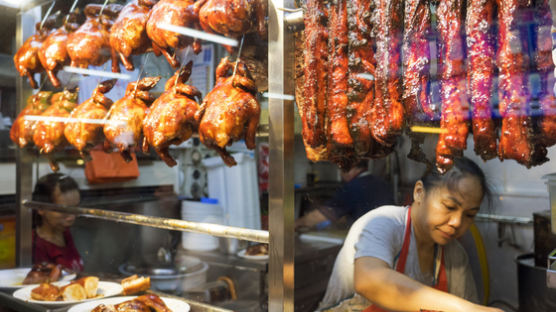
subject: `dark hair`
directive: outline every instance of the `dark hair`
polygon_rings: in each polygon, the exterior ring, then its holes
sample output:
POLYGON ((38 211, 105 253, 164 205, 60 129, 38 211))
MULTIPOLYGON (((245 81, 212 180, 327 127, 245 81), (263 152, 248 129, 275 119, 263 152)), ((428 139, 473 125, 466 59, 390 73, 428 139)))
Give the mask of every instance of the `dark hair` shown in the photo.
POLYGON ((62 193, 75 190, 80 191, 77 182, 72 178, 64 174, 58 173, 51 173, 39 178, 36 184, 32 196, 33 201, 50 202, 54 202, 54 192, 58 186, 62 193))
POLYGON ((479 180, 484 196, 487 198, 489 205, 491 200, 491 192, 486 182, 486 178, 481 168, 474 162, 468 158, 463 157, 454 158, 454 166, 444 174, 440 173, 436 168, 426 171, 421 180, 426 191, 427 191, 436 187, 445 186, 451 191, 457 190, 458 183, 464 176, 473 176, 479 180))

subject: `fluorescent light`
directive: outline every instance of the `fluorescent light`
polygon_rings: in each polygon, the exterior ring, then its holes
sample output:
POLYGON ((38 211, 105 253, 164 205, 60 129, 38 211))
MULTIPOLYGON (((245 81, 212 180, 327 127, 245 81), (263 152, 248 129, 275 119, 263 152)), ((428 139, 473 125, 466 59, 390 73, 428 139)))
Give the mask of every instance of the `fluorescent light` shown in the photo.
POLYGON ((76 67, 64 66, 63 70, 67 72, 74 73, 76 73, 84 75, 96 76, 103 77, 120 79, 127 80, 131 80, 131 76, 127 74, 116 73, 104 71, 89 69, 78 68, 76 67))
POLYGON ((261 94, 265 97, 276 99, 288 100, 292 101, 296 99, 295 98, 293 95, 284 94, 270 93, 265 92, 265 93, 261 94))
POLYGON ((81 123, 98 124, 106 124, 108 123, 114 125, 125 125, 124 121, 100 119, 75 118, 65 117, 48 116, 32 115, 27 115, 23 117, 26 120, 40 121, 51 122, 76 123, 77 122, 81 123))
POLYGON ((163 23, 157 26, 160 28, 166 30, 175 32, 184 35, 191 37, 213 42, 220 44, 234 47, 238 47, 238 40, 218 35, 208 33, 194 29, 190 28, 172 25, 163 23))
POLYGON ((27 1, 17 0, 0 0, 0 6, 5 6, 13 8, 20 8, 20 6, 24 4, 27 1))

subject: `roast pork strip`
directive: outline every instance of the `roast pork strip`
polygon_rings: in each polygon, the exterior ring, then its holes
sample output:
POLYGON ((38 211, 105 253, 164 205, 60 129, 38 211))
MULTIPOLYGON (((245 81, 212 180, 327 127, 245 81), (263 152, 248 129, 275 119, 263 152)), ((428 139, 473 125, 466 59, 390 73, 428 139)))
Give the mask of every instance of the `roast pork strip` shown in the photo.
POLYGON ((357 155, 365 155, 369 150, 372 138, 370 130, 370 111, 374 97, 374 73, 375 63, 371 34, 372 29, 370 8, 371 0, 355 0, 347 2, 349 35, 348 38, 349 70, 348 77, 348 105, 347 110, 349 121, 349 129, 354 142, 355 151, 357 155))
POLYGON ((497 0, 498 4, 499 34, 499 47, 497 57, 497 63, 499 70, 499 111, 503 118, 498 154, 500 159, 513 159, 528 167, 539 164, 546 161, 546 148, 539 144, 534 145, 532 141, 533 133, 532 124, 528 105, 530 98, 527 82, 528 58, 526 53, 525 38, 520 27, 523 18, 519 0, 497 0))
POLYGON ((376 52, 375 56, 377 63, 375 74, 375 103, 371 110, 371 115, 372 121, 371 129, 373 137, 380 143, 384 145, 393 145, 398 137, 401 133, 404 123, 404 108, 402 102, 402 81, 400 77, 401 58, 400 51, 402 39, 403 26, 403 1, 399 0, 374 0, 376 13, 375 17, 377 26, 376 33, 376 52))
POLYGON ((467 74, 468 86, 468 93, 472 110, 472 126, 475 152, 485 161, 493 158, 497 156, 496 145, 497 138, 495 126, 492 117, 492 109, 490 105, 490 101, 495 67, 495 53, 493 27, 493 22, 495 10, 495 0, 476 0, 467 2, 466 31, 468 62, 468 70, 467 74))
POLYGON ((545 146, 550 146, 556 144, 556 100, 553 89, 554 85, 554 65, 552 57, 552 42, 551 33, 552 19, 551 12, 548 0, 537 0, 535 4, 535 18, 537 25, 537 34, 536 38, 537 44, 537 49, 535 57, 535 63, 541 79, 541 90, 539 96, 539 100, 542 113, 542 118, 540 130, 542 141, 545 146))
POLYGON ((327 27, 328 15, 328 9, 324 0, 308 0, 306 6, 306 11, 304 15, 305 33, 305 60, 304 68, 305 84, 303 97, 299 99, 301 103, 300 111, 302 123, 302 133, 305 143, 312 147, 318 147, 326 144, 325 125, 325 116, 327 91, 328 59, 328 31, 327 27))
POLYGON ((440 36, 439 45, 439 59, 441 83, 441 96, 442 110, 440 127, 446 132, 440 134, 436 152, 437 167, 441 171, 447 171, 453 164, 453 158, 461 155, 465 149, 468 132, 469 109, 466 94, 465 68, 464 64, 465 60, 462 34, 464 22, 464 13, 463 0, 441 0, 437 9, 438 28, 440 36))
POLYGON ((348 102, 348 96, 346 92, 348 88, 348 34, 347 11, 346 0, 334 0, 330 12, 330 35, 333 39, 329 42, 331 59, 329 65, 329 77, 327 107, 328 120, 327 135, 327 148, 329 152, 329 160, 337 164, 341 167, 349 167, 353 154, 353 141, 348 124, 347 108, 348 102))

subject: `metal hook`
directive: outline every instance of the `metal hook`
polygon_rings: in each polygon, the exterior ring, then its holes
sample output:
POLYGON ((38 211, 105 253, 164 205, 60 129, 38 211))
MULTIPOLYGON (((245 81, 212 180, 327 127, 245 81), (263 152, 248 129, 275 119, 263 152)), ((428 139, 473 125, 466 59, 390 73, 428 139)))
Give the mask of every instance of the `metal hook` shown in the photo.
POLYGON ((146 54, 146 57, 145 57, 141 66, 141 68, 139 72, 137 80, 135 84, 134 93, 133 92, 135 98, 136 95, 136 92, 138 84, 139 81, 143 72, 144 68, 145 65, 148 59, 150 54, 146 54))
POLYGON ((240 57, 242 52, 242 48, 244 43, 244 39, 245 35, 242 35, 238 52, 236 59, 236 60, 232 77, 232 82, 235 76, 238 64, 240 60, 240 57))
POLYGON ((101 15, 102 15, 103 11, 109 0, 105 0, 105 1, 102 7, 101 8, 101 9, 98 15, 99 16, 99 20, 101 15))
POLYGON ((56 2, 56 0, 54 0, 49 8, 45 14, 44 18, 43 19, 41 22, 39 29, 40 30, 42 30, 42 28, 46 20, 50 14, 56 2))
POLYGON ((72 5, 72 6, 69 11, 65 19, 64 24, 66 24, 68 20, 70 15, 74 10, 79 0, 75 0, 72 5))

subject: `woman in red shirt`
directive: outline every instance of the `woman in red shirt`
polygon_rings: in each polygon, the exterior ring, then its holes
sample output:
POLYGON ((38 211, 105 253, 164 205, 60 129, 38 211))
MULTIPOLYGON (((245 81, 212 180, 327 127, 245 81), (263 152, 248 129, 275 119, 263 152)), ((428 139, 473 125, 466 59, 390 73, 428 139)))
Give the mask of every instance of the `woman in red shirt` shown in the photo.
MULTIPOLYGON (((83 271, 83 262, 75 246, 69 229, 75 220, 75 216, 58 212, 46 210, 37 210, 35 222, 36 227, 33 231, 33 264, 41 263, 45 262, 59 264, 65 269, 71 271, 83 271)), ((77 206, 80 201, 80 194, 78 186, 75 180, 66 175, 58 173, 51 173, 40 178, 35 186, 33 194, 33 200, 71 206, 77 206)))

